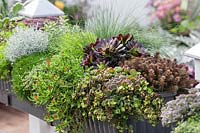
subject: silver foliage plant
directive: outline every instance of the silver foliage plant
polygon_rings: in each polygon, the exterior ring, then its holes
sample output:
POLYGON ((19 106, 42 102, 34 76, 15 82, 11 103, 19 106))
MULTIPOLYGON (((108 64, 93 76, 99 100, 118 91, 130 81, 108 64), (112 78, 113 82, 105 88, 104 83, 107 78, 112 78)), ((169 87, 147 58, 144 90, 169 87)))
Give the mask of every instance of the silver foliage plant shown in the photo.
POLYGON ((165 104, 166 105, 162 107, 161 112, 161 119, 162 125, 167 126, 171 124, 177 123, 178 122, 182 122, 186 120, 187 120, 188 117, 191 116, 195 115, 199 110, 200 112, 200 94, 199 89, 195 88, 189 91, 189 94, 184 94, 177 96, 175 100, 170 101, 165 104))
POLYGON ((19 28, 17 26, 16 31, 9 39, 7 43, 7 45, 5 49, 5 56, 7 59, 8 60, 12 62, 15 62, 16 59, 21 57, 27 55, 37 52, 41 52, 46 50, 48 46, 48 34, 44 32, 39 30, 35 30, 34 28, 29 28, 27 29, 19 28))

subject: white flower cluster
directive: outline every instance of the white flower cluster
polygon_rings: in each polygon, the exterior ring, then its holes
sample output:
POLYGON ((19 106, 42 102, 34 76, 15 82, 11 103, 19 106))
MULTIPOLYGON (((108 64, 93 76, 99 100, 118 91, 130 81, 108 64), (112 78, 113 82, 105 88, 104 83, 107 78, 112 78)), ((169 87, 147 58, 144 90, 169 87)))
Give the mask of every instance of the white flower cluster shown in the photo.
POLYGON ((39 30, 35 30, 34 28, 23 29, 21 28, 17 28, 15 33, 10 37, 7 43, 7 45, 5 49, 5 56, 9 61, 14 62, 16 59, 21 57, 27 55, 37 52, 41 52, 46 50, 48 46, 48 34, 44 32, 39 30))

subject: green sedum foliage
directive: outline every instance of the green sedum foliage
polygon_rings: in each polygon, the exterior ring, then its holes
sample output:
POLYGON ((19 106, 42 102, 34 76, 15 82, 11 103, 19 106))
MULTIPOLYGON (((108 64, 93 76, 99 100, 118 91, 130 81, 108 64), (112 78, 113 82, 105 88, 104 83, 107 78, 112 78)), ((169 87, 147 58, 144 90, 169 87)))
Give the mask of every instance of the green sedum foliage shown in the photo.
POLYGON ((30 96, 30 94, 29 90, 25 90, 27 89, 23 87, 23 80, 24 78, 29 72, 32 68, 33 67, 39 63, 40 63, 47 58, 48 58, 48 55, 45 53, 35 53, 28 56, 25 56, 20 59, 16 60, 16 61, 13 66, 12 75, 12 77, 13 89, 16 95, 23 99, 27 99, 28 96, 30 96))
POLYGON ((134 70, 127 69, 119 67, 112 68, 108 68, 100 67, 99 69, 89 70, 84 76, 84 77, 80 83, 79 88, 76 93, 75 99, 78 101, 78 107, 81 111, 83 116, 87 117, 91 117, 96 120, 105 121, 109 122, 121 132, 123 132, 127 129, 130 131, 132 131, 130 127, 126 123, 128 119, 135 120, 140 120, 144 118, 154 125, 158 122, 162 101, 156 93, 154 93, 152 88, 148 87, 148 82, 142 77, 141 77, 139 73, 134 70))
POLYGON ((200 115, 198 112, 196 115, 191 117, 186 121, 180 124, 179 126, 175 128, 174 133, 199 133, 200 131, 200 115))

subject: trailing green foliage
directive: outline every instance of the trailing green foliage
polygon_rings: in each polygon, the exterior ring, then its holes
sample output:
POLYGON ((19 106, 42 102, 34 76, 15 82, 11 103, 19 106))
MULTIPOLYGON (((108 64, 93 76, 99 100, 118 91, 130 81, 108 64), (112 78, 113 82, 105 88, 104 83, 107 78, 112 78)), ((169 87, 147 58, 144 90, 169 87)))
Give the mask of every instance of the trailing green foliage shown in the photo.
POLYGON ((174 133, 199 133, 200 131, 200 115, 198 112, 196 115, 191 117, 186 121, 180 124, 179 126, 175 128, 174 133))
POLYGON ((135 120, 135 121, 140 120, 144 118, 150 123, 154 125, 158 122, 162 101, 156 93, 154 93, 152 88, 148 87, 148 84, 144 78, 140 76, 140 74, 134 70, 126 69, 118 67, 114 68, 105 68, 101 66, 99 69, 89 70, 84 76, 80 83, 79 90, 76 92, 75 99, 78 100, 78 107, 81 111, 82 115, 87 118, 91 116, 94 120, 105 121, 111 123, 115 127, 121 132, 124 132, 127 128, 131 133, 132 129, 126 123, 128 119, 135 120))
POLYGON ((81 80, 79 80, 81 76, 82 78, 83 73, 83 69, 80 66, 80 60, 69 53, 63 53, 65 54, 60 53, 59 55, 54 55, 51 59, 47 60, 40 65, 34 67, 32 71, 25 77, 24 82, 24 87, 28 90, 29 90, 31 95, 28 99, 37 105, 42 105, 46 106, 47 114, 45 118, 48 122, 53 122, 58 121, 58 125, 57 123, 56 128, 60 132, 66 128, 71 128, 71 126, 75 126, 76 114, 76 110, 75 101, 72 100, 72 95, 77 86, 77 83, 81 80))
POLYGON ((12 77, 13 89, 16 95, 21 98, 23 99, 27 99, 28 96, 30 96, 30 91, 25 89, 23 85, 23 80, 24 78, 34 66, 40 63, 48 58, 48 55, 45 53, 35 53, 33 54, 28 56, 22 57, 23 58, 17 60, 12 67, 13 67, 12 73, 12 77))

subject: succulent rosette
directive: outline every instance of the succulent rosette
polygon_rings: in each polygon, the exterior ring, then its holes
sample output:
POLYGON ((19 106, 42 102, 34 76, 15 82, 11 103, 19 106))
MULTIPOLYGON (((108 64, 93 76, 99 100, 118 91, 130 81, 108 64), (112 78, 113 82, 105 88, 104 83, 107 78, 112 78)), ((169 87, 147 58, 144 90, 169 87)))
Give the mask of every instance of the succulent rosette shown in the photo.
POLYGON ((95 67, 99 65, 100 64, 105 64, 106 66, 113 67, 118 66, 119 62, 125 59, 127 59, 133 56, 139 56, 146 55, 148 54, 145 48, 135 40, 134 40, 133 36, 129 34, 125 35, 119 34, 118 36, 107 39, 97 39, 95 43, 92 43, 85 47, 84 50, 84 57, 82 61, 82 66, 93 66, 95 67))

